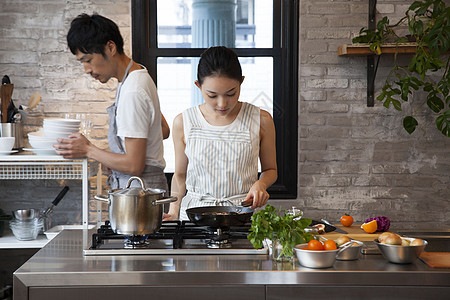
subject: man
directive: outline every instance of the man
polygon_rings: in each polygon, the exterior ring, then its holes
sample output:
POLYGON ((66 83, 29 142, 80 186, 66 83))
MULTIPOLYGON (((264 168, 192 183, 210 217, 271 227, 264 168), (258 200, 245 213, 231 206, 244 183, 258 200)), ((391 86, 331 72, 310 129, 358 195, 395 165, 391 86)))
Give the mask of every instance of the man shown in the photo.
MULTIPOLYGON (((106 83, 112 78, 116 78, 120 82, 117 89, 115 103, 108 108, 109 122, 108 138, 109 150, 104 150, 95 146, 79 133, 73 134, 67 139, 58 139, 59 144, 55 146, 56 152, 66 158, 90 158, 98 161, 113 171, 108 180, 112 188, 124 188, 130 176, 138 176, 142 178, 148 187, 168 190, 164 172, 165 162, 163 156, 163 133, 167 138, 170 129, 160 111, 159 101, 155 84, 144 67, 136 63, 123 52, 123 39, 117 26, 113 21, 97 14, 90 15, 81 14, 72 21, 67 37, 68 45, 71 51, 83 65, 85 72, 102 83, 106 83)), ((132 186, 140 185, 138 181, 133 180, 132 186)))

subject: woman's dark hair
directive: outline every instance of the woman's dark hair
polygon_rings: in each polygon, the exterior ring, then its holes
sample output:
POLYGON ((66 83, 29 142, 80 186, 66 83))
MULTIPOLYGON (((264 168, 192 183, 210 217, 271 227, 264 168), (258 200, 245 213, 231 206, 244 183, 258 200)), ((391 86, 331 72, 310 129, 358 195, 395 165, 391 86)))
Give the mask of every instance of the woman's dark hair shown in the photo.
POLYGON ((202 85, 205 77, 216 75, 214 76, 224 76, 229 78, 239 80, 237 81, 242 82, 242 71, 241 66, 239 62, 238 57, 235 52, 228 48, 223 46, 218 46, 216 47, 209 47, 206 51, 202 53, 198 66, 197 73, 197 79, 200 85, 202 85))
POLYGON ((123 54, 123 40, 118 27, 113 21, 100 15, 94 13, 92 16, 86 14, 82 14, 78 16, 72 21, 67 37, 68 46, 74 55, 78 51, 87 54, 98 53, 105 56, 104 48, 108 41, 113 41, 116 45, 117 51, 119 54, 123 54))

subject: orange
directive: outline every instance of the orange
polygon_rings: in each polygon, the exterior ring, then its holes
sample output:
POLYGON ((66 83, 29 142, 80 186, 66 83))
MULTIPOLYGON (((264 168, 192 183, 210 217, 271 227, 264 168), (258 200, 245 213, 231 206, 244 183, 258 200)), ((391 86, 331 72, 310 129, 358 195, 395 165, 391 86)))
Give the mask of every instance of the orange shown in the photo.
POLYGON ((377 221, 375 220, 373 220, 367 223, 362 224, 361 227, 364 231, 368 233, 372 233, 376 232, 377 228, 377 221))
POLYGON ((306 249, 309 250, 324 250, 324 246, 321 241, 316 240, 312 239, 314 240, 309 241, 306 249))
POLYGON ((332 240, 328 240, 324 242, 324 249, 327 250, 336 250, 337 248, 336 243, 332 240))

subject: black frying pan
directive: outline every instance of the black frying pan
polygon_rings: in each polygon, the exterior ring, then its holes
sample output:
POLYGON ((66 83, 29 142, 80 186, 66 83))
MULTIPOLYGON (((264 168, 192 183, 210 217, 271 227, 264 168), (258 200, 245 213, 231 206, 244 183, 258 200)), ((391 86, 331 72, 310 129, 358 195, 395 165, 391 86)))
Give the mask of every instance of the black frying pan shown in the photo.
POLYGON ((232 226, 237 226, 245 224, 250 222, 253 213, 253 209, 248 207, 236 206, 209 206, 207 207, 200 207, 190 208, 186 210, 187 215, 191 222, 192 222, 199 226, 206 226, 214 228, 224 228, 232 226), (231 213, 229 214, 216 214, 218 213, 231 213))

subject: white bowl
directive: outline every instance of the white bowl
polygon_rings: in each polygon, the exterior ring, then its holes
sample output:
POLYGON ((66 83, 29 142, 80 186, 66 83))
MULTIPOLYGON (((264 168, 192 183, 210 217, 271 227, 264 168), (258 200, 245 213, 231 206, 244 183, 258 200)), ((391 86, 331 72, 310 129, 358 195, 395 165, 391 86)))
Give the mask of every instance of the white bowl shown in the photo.
POLYGON ((0 137, 0 151, 11 151, 14 145, 15 139, 15 137, 0 137))
POLYGON ((44 123, 43 128, 44 132, 45 130, 58 131, 68 131, 66 130, 78 131, 80 127, 79 125, 67 125, 52 124, 44 123))
POLYGON ((40 142, 44 142, 53 144, 57 143, 56 138, 51 138, 45 137, 43 132, 41 131, 36 132, 28 133, 28 137, 30 142, 33 141, 40 142))
POLYGON ((76 119, 67 119, 58 118, 54 119, 44 119, 44 124, 63 125, 61 126, 67 125, 71 126, 76 125, 80 126, 81 121, 76 119))
POLYGON ((46 130, 48 131, 44 131, 44 134, 46 138, 53 139, 63 138, 67 138, 74 132, 70 132, 54 131, 50 131, 46 130))
POLYGON ((46 141, 42 141, 38 140, 29 139, 29 142, 32 148, 39 149, 50 149, 54 148, 53 145, 54 144, 59 144, 55 141, 57 140, 46 141))

